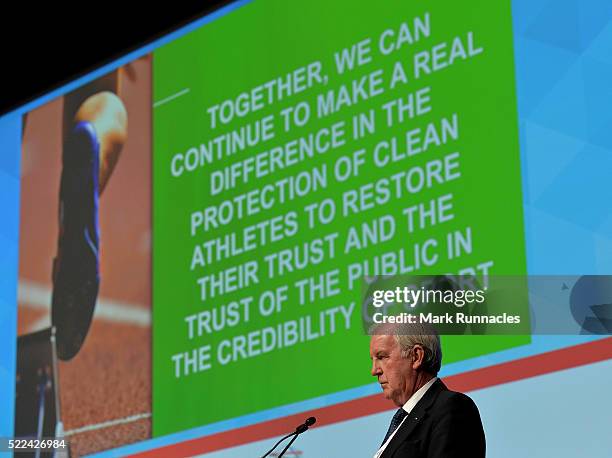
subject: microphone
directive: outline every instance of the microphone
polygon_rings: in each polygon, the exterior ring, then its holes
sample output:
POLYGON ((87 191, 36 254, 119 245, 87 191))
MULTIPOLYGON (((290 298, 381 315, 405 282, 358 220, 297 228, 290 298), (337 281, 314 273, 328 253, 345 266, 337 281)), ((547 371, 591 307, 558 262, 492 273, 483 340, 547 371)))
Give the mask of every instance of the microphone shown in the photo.
POLYGON ((309 427, 316 423, 316 418, 314 417, 308 417, 305 422, 297 427, 295 432, 296 434, 300 434, 304 432, 309 429, 309 427))
POLYGON ((309 429, 309 427, 316 423, 316 417, 310 417, 305 420, 305 422, 297 427, 296 427, 295 431, 285 436, 278 441, 262 458, 266 457, 272 453, 277 446, 286 439, 292 436, 294 436, 287 446, 283 450, 279 456, 278 454, 278 458, 281 458, 282 456, 296 439, 299 434, 301 434, 309 429))

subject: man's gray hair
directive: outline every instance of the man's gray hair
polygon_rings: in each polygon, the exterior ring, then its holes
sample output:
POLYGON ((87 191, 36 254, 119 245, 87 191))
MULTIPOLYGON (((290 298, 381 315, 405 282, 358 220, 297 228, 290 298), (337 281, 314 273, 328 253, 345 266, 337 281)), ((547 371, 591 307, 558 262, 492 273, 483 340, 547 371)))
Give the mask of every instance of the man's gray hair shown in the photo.
POLYGON ((422 366, 423 370, 435 376, 437 375, 441 367, 442 355, 441 345, 439 335, 433 326, 425 323, 403 323, 399 324, 381 324, 374 327, 370 334, 373 335, 393 335, 400 348, 402 358, 408 358, 414 346, 419 344, 424 350, 424 356, 422 366))

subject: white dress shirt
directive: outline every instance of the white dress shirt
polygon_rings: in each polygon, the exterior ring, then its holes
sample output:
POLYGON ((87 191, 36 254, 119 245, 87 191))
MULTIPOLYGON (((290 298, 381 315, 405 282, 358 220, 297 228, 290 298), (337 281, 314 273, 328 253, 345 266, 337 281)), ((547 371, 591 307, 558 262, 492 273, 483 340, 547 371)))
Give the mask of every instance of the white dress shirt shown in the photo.
MULTIPOLYGON (((420 401, 427 391, 433 384, 437 379, 437 377, 434 377, 413 394, 405 404, 402 408, 408 415, 419 401, 420 401)), ((404 421, 409 417, 406 415, 400 424, 376 453, 372 458, 379 458, 382 454, 399 429, 400 429, 404 421)))

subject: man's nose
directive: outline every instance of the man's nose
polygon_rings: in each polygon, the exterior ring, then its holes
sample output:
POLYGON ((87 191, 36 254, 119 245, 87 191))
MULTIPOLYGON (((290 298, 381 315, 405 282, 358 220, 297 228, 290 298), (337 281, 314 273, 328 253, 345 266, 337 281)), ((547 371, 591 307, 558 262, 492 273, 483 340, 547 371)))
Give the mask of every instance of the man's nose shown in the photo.
POLYGON ((375 360, 374 360, 372 364, 371 375, 374 376, 378 376, 383 373, 380 367, 375 360))

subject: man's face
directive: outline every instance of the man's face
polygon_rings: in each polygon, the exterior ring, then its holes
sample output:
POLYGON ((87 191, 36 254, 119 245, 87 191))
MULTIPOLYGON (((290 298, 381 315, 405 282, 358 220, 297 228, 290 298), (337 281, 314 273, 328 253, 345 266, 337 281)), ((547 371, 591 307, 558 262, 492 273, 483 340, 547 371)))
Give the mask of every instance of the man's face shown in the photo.
POLYGON ((403 406, 412 395, 416 379, 416 372, 412 366, 412 358, 402 358, 400 348, 394 336, 386 335, 375 335, 371 337, 370 350, 370 356, 372 360, 372 375, 377 377, 386 398, 391 400, 399 407, 403 406))

